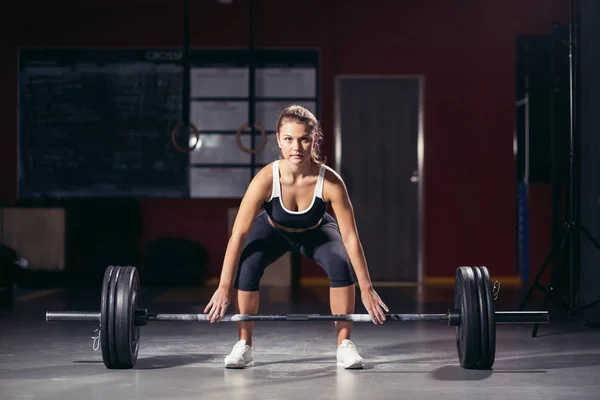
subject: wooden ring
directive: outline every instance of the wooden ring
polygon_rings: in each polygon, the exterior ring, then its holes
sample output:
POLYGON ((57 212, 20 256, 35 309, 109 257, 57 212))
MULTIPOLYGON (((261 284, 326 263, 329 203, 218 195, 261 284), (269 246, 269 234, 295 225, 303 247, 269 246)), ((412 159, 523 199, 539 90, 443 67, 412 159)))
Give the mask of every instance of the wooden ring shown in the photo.
POLYGON ((262 140, 261 144, 257 148, 253 149, 248 149, 243 146, 241 142, 241 132, 248 127, 248 123, 243 123, 238 129, 236 133, 236 144, 239 149, 244 152, 250 154, 255 154, 263 150, 266 145, 267 141, 267 137, 265 129, 257 123, 253 124, 254 128, 261 132, 262 140))
POLYGON ((199 141, 199 134, 198 130, 194 124, 189 123, 189 127, 191 127, 194 135, 196 139, 196 141, 193 147, 182 147, 177 143, 176 138, 178 129, 185 125, 184 122, 179 122, 173 129, 171 135, 171 139, 174 146, 177 150, 181 152, 188 153, 192 152, 196 147, 199 141))

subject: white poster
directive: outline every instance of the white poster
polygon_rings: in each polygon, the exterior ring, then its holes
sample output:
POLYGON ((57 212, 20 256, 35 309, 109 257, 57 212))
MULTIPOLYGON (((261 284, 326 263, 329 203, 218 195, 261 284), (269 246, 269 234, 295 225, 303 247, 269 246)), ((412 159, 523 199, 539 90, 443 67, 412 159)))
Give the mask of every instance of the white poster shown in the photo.
POLYGON ((250 182, 251 176, 250 168, 190 168, 190 190, 191 198, 242 198, 244 195, 250 182))
MULTIPOLYGON (((201 134, 197 145, 190 155, 190 163, 195 164, 248 164, 252 161, 249 154, 239 149, 236 143, 236 136, 229 134, 201 134)), ((250 135, 243 133, 240 137, 241 144, 246 148, 250 148, 251 144, 250 135)))
POLYGON ((248 97, 249 81, 249 72, 247 68, 192 68, 190 72, 190 91, 191 97, 248 97))
POLYGON ((240 126, 247 123, 248 119, 248 101, 225 102, 202 102, 196 101, 191 103, 190 110, 191 115, 190 118, 191 122, 196 126, 198 130, 221 131, 229 131, 236 132, 240 126))
POLYGON ((256 79, 256 97, 308 98, 317 97, 316 90, 316 70, 313 68, 257 68, 255 73, 256 79))

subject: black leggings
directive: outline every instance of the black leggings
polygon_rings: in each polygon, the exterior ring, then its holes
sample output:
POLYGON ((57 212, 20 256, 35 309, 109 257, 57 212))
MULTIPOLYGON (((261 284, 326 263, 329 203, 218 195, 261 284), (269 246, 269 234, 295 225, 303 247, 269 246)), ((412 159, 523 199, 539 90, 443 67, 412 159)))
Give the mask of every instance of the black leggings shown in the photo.
POLYGON ((314 261, 324 269, 328 276, 330 283, 330 287, 343 287, 355 284, 357 280, 339 230, 337 223, 327 212, 318 227, 304 232, 287 232, 276 228, 269 223, 267 213, 262 211, 255 219, 249 236, 243 248, 234 284, 235 288, 244 291, 258 291, 260 281, 266 268, 287 252, 293 249, 299 250, 301 254, 314 261))

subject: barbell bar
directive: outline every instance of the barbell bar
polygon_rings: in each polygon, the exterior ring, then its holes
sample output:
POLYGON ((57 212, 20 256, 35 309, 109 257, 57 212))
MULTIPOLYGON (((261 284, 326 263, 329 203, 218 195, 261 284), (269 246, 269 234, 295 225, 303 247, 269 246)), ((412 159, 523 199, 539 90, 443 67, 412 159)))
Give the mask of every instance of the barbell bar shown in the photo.
MULTIPOLYGON (((456 327, 456 343, 461 367, 468 369, 490 369, 494 363, 496 343, 496 324, 549 323, 549 315, 548 311, 495 311, 493 289, 489 273, 486 267, 475 267, 461 266, 456 269, 454 292, 454 307, 449 309, 447 313, 427 314, 386 314, 386 321, 411 322, 445 322, 450 326, 456 327)), ((102 287, 100 307, 100 312, 70 311, 46 311, 46 323, 99 323, 100 344, 104 365, 110 369, 128 369, 136 365, 139 349, 140 326, 146 326, 149 321, 173 321, 210 322, 208 314, 149 314, 146 308, 140 308, 141 300, 140 284, 137 269, 131 266, 109 266, 105 271, 102 287)), ((221 322, 259 321, 338 321, 371 322, 371 316, 367 314, 322 315, 318 314, 270 314, 264 315, 242 314, 229 314, 222 317, 221 322)))
MULTIPOLYGON (((351 314, 331 315, 309 314, 269 314, 265 315, 243 314, 229 314, 221 318, 220 322, 265 321, 285 321, 289 322, 308 321, 336 321, 371 322, 371 316, 367 314, 351 314)), ((449 326, 459 326, 460 313, 456 310, 450 310, 445 314, 385 314, 386 321, 419 322, 447 322, 449 326)), ((548 311, 495 311, 496 324, 541 323, 547 323, 549 319, 548 311)), ((208 314, 175 314, 171 313, 155 314, 147 314, 147 309, 137 309, 134 324, 142 327, 149 321, 184 321, 209 322, 208 314)), ((46 323, 65 323, 69 322, 80 323, 100 323, 101 313, 95 312, 63 311, 65 312, 46 312, 46 323)))

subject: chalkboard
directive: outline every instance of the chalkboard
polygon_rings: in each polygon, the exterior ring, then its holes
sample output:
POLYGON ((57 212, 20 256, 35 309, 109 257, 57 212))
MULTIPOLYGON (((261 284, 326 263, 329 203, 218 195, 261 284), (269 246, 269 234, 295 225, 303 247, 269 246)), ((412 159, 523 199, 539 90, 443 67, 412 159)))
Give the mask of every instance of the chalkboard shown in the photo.
POLYGON ((182 52, 175 50, 135 49, 19 49, 19 95, 18 186, 19 198, 125 197, 129 198, 152 197, 188 197, 189 154, 177 151, 171 141, 171 131, 182 119, 183 67, 181 63, 182 52))

